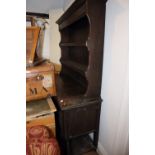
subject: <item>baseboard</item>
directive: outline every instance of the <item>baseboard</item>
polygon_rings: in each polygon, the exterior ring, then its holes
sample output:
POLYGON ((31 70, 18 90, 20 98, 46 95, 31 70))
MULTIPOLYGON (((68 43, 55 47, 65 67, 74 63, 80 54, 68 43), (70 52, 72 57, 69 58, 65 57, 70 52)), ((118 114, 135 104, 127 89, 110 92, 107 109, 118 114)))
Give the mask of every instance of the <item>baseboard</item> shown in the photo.
POLYGON ((102 144, 99 142, 98 141, 98 146, 97 151, 99 155, 108 155, 102 144))

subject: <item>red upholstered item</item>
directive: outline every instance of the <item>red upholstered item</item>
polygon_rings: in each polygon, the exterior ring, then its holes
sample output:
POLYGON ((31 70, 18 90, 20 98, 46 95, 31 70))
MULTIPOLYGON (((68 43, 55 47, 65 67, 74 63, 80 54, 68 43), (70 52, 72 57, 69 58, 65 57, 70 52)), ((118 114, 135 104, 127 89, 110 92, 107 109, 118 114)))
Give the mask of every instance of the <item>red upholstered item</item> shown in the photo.
POLYGON ((47 127, 43 126, 33 126, 35 127, 27 128, 26 139, 26 155, 60 155, 60 150, 57 142, 55 138, 54 137, 50 137, 50 135, 47 127))

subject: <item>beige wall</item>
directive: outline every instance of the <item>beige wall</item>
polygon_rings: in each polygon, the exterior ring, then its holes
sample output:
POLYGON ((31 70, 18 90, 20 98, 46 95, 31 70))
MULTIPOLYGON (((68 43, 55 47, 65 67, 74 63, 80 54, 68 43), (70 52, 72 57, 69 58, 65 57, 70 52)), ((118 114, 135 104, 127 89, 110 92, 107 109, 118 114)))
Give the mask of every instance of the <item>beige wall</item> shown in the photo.
POLYGON ((50 35, 50 20, 48 19, 47 21, 49 24, 46 24, 46 28, 44 32, 43 48, 43 53, 42 54, 43 58, 45 58, 49 59, 50 44, 50 39, 49 41, 50 35))
POLYGON ((64 2, 63 9, 65 10, 75 1, 73 0, 64 0, 64 2))
POLYGON ((58 26, 56 23, 57 19, 62 15, 63 11, 63 9, 53 9, 49 11, 50 25, 50 33, 49 31, 50 39, 49 37, 50 46, 49 57, 51 61, 57 64, 60 64, 60 61, 59 61, 61 54, 59 45, 60 41, 60 35, 59 31, 58 26))

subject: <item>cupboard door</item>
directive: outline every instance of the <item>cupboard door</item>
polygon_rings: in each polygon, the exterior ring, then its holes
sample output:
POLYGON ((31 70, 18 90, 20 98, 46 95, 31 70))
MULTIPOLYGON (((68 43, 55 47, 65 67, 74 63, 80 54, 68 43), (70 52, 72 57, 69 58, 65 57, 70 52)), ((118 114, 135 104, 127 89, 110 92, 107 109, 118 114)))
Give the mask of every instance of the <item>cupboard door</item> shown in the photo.
POLYGON ((97 121, 98 115, 99 111, 100 113, 99 106, 101 105, 96 104, 94 105, 88 105, 86 106, 73 109, 71 109, 65 112, 64 118, 65 120, 66 126, 65 131, 66 129, 66 135, 68 135, 70 139, 71 138, 82 134, 81 133, 85 134, 91 131, 95 131, 93 130, 96 129, 98 120, 97 121))

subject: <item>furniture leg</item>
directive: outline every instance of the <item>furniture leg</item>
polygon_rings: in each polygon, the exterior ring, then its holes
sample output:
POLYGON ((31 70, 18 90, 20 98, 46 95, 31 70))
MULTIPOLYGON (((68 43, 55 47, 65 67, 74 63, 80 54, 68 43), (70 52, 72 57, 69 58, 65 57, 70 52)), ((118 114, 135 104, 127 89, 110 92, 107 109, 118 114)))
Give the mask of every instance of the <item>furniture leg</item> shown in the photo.
POLYGON ((71 141, 67 140, 66 143, 67 155, 71 155, 71 151, 70 142, 71 141))
POLYGON ((95 131, 94 134, 94 138, 93 143, 97 150, 98 142, 99 131, 95 131))

